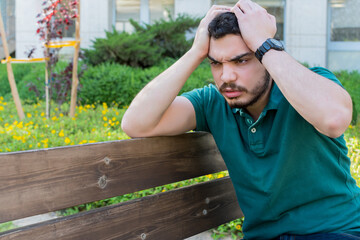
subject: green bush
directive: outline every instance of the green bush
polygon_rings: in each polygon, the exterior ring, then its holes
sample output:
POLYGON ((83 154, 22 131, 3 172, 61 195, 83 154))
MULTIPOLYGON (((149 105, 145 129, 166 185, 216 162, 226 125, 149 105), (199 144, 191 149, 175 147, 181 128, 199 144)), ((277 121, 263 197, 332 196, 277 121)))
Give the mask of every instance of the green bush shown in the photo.
MULTIPOLYGON (((105 63, 97 66, 89 67, 80 80, 81 86, 78 96, 81 103, 85 104, 100 103, 104 102, 108 104, 112 104, 115 102, 120 106, 128 106, 136 95, 144 86, 172 64, 175 61, 170 59, 162 62, 162 65, 152 67, 147 69, 133 68, 126 66, 113 63, 105 63)), ((202 87, 212 81, 211 72, 207 63, 203 63, 192 74, 182 90, 180 94, 185 91, 189 91, 195 88, 202 87)))
POLYGON ((355 125, 359 117, 360 107, 360 72, 358 71, 351 71, 351 72, 343 70, 343 71, 336 72, 334 73, 347 91, 348 91, 352 98, 353 102, 353 117, 352 124, 355 125))
MULTIPOLYGON (((34 67, 36 68, 38 64, 12 64, 12 67, 16 84, 19 85, 27 75, 31 72, 34 67)), ((0 96, 2 96, 6 99, 8 99, 12 98, 10 86, 8 79, 7 69, 6 64, 0 64, 0 82, 1 86, 0 91, 0 96)), ((21 97, 20 93, 19 94, 21 97)))
POLYGON ((106 38, 98 38, 93 41, 92 49, 83 49, 85 58, 84 59, 85 62, 91 65, 98 65, 105 62, 117 63, 134 67, 138 67, 145 68, 153 66, 159 63, 163 59, 167 57, 177 58, 181 56, 191 47, 192 40, 186 40, 186 33, 198 25, 200 19, 194 19, 187 16, 180 16, 175 20, 170 17, 170 21, 161 20, 152 25, 147 25, 143 27, 134 21, 131 22, 135 29, 135 33, 117 32, 114 28, 112 32, 106 32, 106 38))

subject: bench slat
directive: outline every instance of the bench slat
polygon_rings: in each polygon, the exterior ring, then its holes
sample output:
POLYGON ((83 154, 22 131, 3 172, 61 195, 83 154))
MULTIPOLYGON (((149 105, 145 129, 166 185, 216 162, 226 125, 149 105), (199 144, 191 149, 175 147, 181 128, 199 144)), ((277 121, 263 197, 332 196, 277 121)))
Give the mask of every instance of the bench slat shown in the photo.
POLYGON ((189 133, 174 137, 163 137, 127 140, 32 151, 0 154, 0 223, 30 216, 62 209, 84 203, 96 201, 178 181, 225 170, 227 170, 211 134, 205 133, 189 133))
POLYGON ((16 240, 29 239, 45 240, 54 239, 70 240, 127 239, 170 239, 174 240, 186 238, 232 220, 242 217, 242 212, 238 205, 233 187, 229 177, 215 180, 175 190, 123 203, 92 210, 75 215, 56 219, 0 234, 0 239, 3 240, 18 239, 16 240))

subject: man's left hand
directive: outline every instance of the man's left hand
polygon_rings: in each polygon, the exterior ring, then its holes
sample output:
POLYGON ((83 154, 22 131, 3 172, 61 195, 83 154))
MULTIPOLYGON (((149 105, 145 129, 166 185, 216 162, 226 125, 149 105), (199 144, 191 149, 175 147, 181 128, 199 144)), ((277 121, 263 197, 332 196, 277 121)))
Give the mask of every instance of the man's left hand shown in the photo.
POLYGON ((236 4, 231 10, 236 16, 238 20, 239 26, 241 33, 243 39, 249 48, 254 52, 269 38, 274 38, 276 31, 276 21, 275 17, 267 12, 264 8, 250 0, 239 0, 236 4))

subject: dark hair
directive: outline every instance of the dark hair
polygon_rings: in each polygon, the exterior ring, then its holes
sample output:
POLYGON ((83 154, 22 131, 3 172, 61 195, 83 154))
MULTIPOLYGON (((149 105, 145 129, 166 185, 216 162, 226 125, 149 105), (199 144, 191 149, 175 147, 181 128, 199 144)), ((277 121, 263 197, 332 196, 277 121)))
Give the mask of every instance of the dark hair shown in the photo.
POLYGON ((210 23, 208 27, 208 29, 210 37, 212 37, 216 39, 223 37, 228 34, 234 34, 241 35, 240 30, 238 24, 237 18, 234 13, 230 12, 226 12, 220 14, 213 19, 210 23))

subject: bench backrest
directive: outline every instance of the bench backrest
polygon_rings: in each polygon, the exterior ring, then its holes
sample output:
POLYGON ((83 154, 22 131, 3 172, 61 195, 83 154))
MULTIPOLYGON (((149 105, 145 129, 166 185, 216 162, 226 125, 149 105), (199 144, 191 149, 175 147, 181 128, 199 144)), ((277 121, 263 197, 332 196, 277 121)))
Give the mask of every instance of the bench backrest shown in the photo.
MULTIPOLYGON (((163 137, 125 140, 30 151, 0 154, 0 223, 35 215, 63 209, 81 204, 117 196, 225 170, 226 167, 211 135, 207 133, 189 133, 174 137, 163 137)), ((104 207, 0 233, 0 239, 169 239, 183 239, 242 216, 230 179, 226 177, 122 203, 104 207)))

